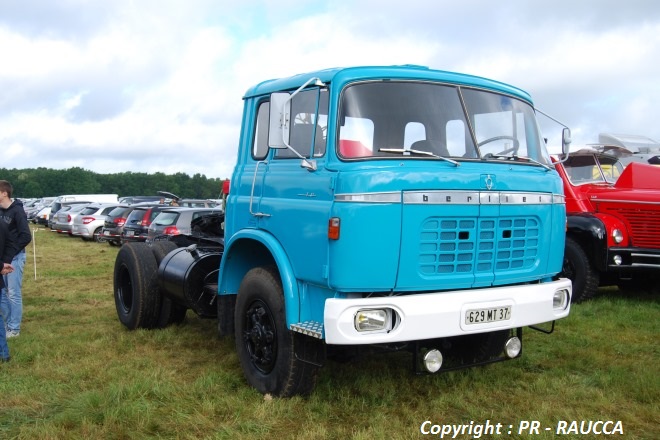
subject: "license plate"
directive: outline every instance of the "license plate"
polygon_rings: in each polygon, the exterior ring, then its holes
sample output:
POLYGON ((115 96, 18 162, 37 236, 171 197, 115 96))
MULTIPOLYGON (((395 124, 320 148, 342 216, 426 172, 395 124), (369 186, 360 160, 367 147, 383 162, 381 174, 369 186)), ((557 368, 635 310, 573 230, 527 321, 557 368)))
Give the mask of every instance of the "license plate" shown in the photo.
POLYGON ((110 236, 111 235, 109 231, 104 231, 104 235, 106 236, 110 236))
POLYGON ((503 307, 498 307, 482 309, 467 310, 465 316, 465 324, 476 324, 493 322, 509 320, 511 317, 511 306, 505 306, 503 307))
POLYGON ((130 231, 130 230, 126 232, 126 235, 129 236, 134 236, 134 231, 130 231))

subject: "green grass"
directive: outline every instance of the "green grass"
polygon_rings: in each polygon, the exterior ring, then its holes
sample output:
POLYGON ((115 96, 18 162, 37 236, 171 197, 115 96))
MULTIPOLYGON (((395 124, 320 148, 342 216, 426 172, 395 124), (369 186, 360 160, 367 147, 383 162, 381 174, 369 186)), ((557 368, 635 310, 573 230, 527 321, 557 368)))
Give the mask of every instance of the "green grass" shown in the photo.
MULTIPOLYGON (((127 331, 117 320, 112 292, 112 274, 117 248, 63 236, 41 229, 36 236, 37 279, 34 275, 34 253, 30 246, 24 277, 24 319, 20 338, 9 340, 12 362, 0 365, 0 439, 142 439, 146 438, 215 439, 323 439, 440 438, 420 435, 419 426, 428 419, 436 424, 502 423, 502 434, 482 438, 584 439, 604 437, 592 435, 555 435, 554 430, 560 420, 610 420, 622 422, 625 439, 660 439, 658 420, 660 396, 659 355, 658 343, 660 308, 658 296, 625 296, 616 289, 604 289, 593 301, 573 306, 570 317, 557 323, 555 333, 549 336, 526 329, 523 358, 513 361, 433 376, 414 376, 410 371, 410 358, 404 354, 375 355, 349 363, 330 362, 323 368, 318 385, 310 398, 266 399, 246 384, 237 360, 232 338, 217 338, 215 320, 202 320, 190 312, 182 325, 154 331, 127 331), (517 435, 520 421, 538 421, 541 427, 553 428, 535 435, 517 435)), ((475 436, 459 435, 462 440, 475 436)))

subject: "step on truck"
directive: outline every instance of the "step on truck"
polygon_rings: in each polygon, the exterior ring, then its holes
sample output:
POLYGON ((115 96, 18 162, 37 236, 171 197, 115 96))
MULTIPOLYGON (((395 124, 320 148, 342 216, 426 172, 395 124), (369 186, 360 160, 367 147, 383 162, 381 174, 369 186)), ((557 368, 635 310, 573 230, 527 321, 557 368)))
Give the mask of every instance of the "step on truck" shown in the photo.
POLYGON ((567 213, 567 232, 562 276, 571 279, 573 284, 573 302, 579 302, 592 298, 600 286, 617 285, 622 291, 660 293, 660 167, 649 164, 646 158, 617 147, 605 145, 592 145, 571 153, 565 161, 555 166, 564 184, 567 213))
MULTIPOLYGON (((313 390, 320 369, 328 359, 346 359, 375 351, 409 352, 414 372, 431 373, 515 358, 521 355, 523 327, 552 332, 555 321, 570 314, 571 281, 557 277, 562 267, 566 217, 562 185, 541 137, 530 95, 515 87, 483 78, 413 66, 337 68, 262 82, 246 91, 237 161, 230 183, 223 223, 209 228, 217 230, 152 244, 125 244, 118 253, 114 271, 114 293, 119 319, 128 329, 162 327, 182 321, 188 308, 201 317, 217 318, 219 336, 234 336, 238 357, 247 382, 262 393, 278 396, 306 395, 313 390)), ((563 129, 564 150, 569 143, 570 131, 563 129)))

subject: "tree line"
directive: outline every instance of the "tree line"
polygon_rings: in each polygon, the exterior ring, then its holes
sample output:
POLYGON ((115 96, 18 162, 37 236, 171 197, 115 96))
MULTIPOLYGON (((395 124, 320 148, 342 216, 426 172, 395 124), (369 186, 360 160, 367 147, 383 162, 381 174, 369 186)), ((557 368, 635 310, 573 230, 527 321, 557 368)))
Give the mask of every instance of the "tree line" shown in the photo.
POLYGON ((153 174, 130 172, 126 172, 111 174, 100 174, 77 167, 61 170, 40 167, 28 169, 12 169, 0 168, 0 179, 9 181, 14 189, 14 198, 30 198, 51 197, 67 194, 117 194, 121 197, 128 196, 151 195, 158 195, 156 191, 167 191, 183 198, 192 198, 215 199, 220 198, 223 179, 215 178, 209 178, 199 173, 192 176, 184 173, 168 174, 157 172, 153 174))

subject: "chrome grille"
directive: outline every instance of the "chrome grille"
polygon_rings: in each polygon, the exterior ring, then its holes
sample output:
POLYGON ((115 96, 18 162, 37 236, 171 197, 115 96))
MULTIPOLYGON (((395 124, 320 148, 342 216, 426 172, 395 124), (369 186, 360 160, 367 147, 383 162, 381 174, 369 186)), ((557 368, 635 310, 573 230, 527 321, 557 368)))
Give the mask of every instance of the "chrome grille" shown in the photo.
POLYGON ((531 217, 506 217, 504 218, 428 218, 422 226, 420 238, 419 270, 422 275, 433 275, 488 272, 495 273, 531 268, 538 258, 539 248, 540 225, 538 219, 531 217))

